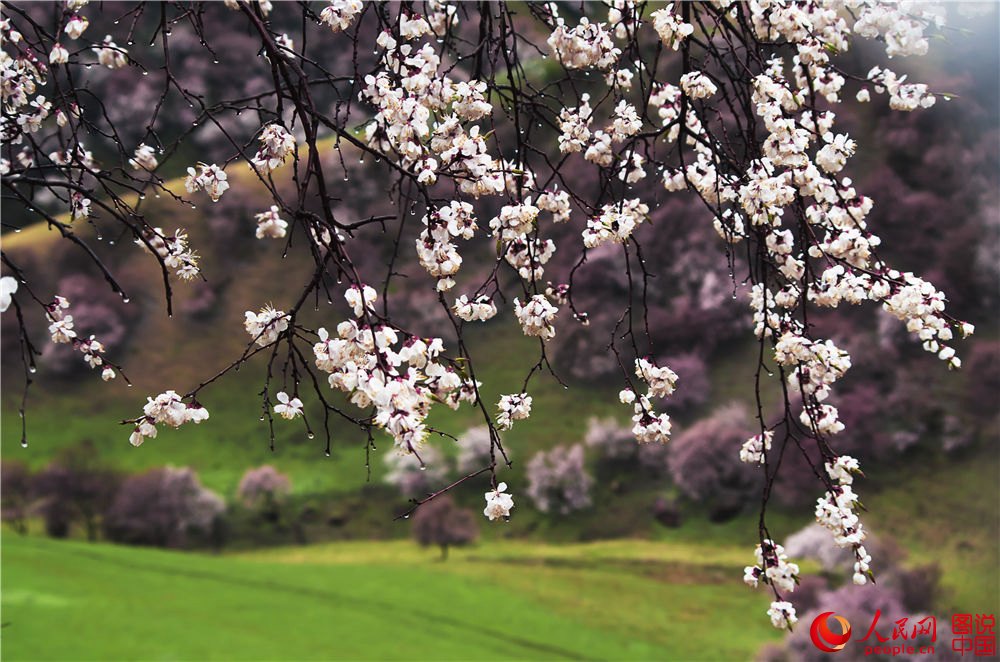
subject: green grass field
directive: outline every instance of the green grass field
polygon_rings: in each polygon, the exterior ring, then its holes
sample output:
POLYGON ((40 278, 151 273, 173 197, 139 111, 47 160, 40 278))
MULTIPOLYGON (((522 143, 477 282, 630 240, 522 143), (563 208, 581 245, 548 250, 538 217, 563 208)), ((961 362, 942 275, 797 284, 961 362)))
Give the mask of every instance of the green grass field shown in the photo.
POLYGON ((780 637, 763 616, 768 598, 743 586, 731 567, 743 557, 742 549, 627 541, 564 546, 509 542, 456 551, 448 562, 439 562, 435 550, 423 550, 406 541, 387 543, 345 543, 217 557, 6 535, 3 548, 3 653, 6 660, 184 659, 747 659, 762 643, 780 637))

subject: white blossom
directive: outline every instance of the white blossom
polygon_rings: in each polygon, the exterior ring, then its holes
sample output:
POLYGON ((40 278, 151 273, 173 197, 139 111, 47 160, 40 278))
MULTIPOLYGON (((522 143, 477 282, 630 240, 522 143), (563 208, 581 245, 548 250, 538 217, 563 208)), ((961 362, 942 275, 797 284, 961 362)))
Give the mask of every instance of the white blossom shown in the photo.
POLYGON ((495 489, 485 493, 486 506, 484 509, 484 515, 492 521, 500 518, 509 519, 510 511, 514 506, 512 496, 506 492, 507 486, 505 482, 500 482, 495 489))
POLYGON ((303 414, 302 408, 304 403, 297 397, 290 399, 287 393, 280 391, 275 396, 279 403, 273 406, 275 413, 286 419, 291 420, 303 414))
POLYGON ((256 239, 271 238, 283 238, 286 234, 288 223, 279 217, 280 210, 278 206, 272 205, 269 210, 255 215, 255 219, 257 223, 256 234, 256 239))
POLYGON ((17 291, 19 284, 16 278, 9 276, 0 277, 0 313, 6 312, 12 301, 12 295, 17 291))

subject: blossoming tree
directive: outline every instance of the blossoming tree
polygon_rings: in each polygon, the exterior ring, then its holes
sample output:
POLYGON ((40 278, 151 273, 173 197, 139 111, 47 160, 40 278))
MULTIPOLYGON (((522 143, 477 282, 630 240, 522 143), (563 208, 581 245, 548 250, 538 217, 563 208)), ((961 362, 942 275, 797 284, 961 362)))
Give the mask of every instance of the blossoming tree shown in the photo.
MULTIPOLYGON (((847 353, 812 331, 810 311, 847 305, 880 305, 952 369, 961 366, 952 341, 973 332, 972 325, 947 315, 945 295, 916 274, 896 270, 879 256, 880 239, 865 221, 875 202, 852 184, 849 161, 859 146, 837 123, 842 103, 884 103, 903 113, 929 107, 943 96, 883 65, 858 69, 846 54, 859 39, 879 41, 890 59, 924 55, 944 16, 907 3, 886 5, 871 1, 650 3, 619 0, 603 3, 363 3, 359 0, 271 4, 269 0, 88 6, 85 0, 55 5, 5 4, 2 24, 2 181, 4 200, 16 202, 72 243, 125 301, 129 288, 94 250, 102 231, 124 233, 159 266, 167 314, 178 282, 202 278, 202 263, 183 226, 165 228, 143 202, 149 194, 173 200, 181 211, 226 197, 234 169, 252 173, 272 199, 248 231, 282 257, 294 241, 305 245, 312 277, 288 288, 287 299, 245 313, 246 350, 201 383, 153 396, 128 424, 136 447, 160 432, 210 418, 198 395, 250 360, 268 366, 259 404, 273 440, 275 424, 301 424, 330 438, 331 420, 338 418, 365 431, 373 449, 377 433, 388 435, 398 452, 422 466, 429 436, 450 434, 426 423, 433 407, 472 407, 483 419, 483 464, 413 503, 414 508, 480 475, 490 477, 484 514, 491 520, 509 517, 515 501, 495 472, 507 460, 503 436, 532 414, 532 385, 544 371, 558 378, 547 348, 564 326, 589 324, 575 288, 595 251, 617 250, 626 264, 626 295, 604 303, 619 316, 606 346, 620 370, 621 396, 637 444, 668 444, 672 425, 662 403, 683 386, 669 365, 657 365, 647 306, 648 285, 665 266, 643 248, 644 224, 670 194, 696 196, 704 219, 718 234, 718 256, 732 272, 731 291, 749 302, 757 342, 755 434, 729 452, 761 473, 759 543, 744 580, 774 592, 769 616, 776 627, 790 627, 797 618, 786 594, 795 588, 798 568, 769 535, 765 511, 784 456, 802 453, 816 478, 816 518, 854 558, 854 583, 864 584, 873 577, 853 485, 860 464, 836 450, 836 435, 845 427, 827 396, 852 364, 847 353), (261 70, 267 84, 243 93, 193 90, 185 84, 171 50, 172 30, 182 27, 198 36, 204 60, 215 60, 218 40, 204 25, 226 11, 227 31, 247 31, 257 50, 240 54, 243 64, 261 70), (509 309, 525 335, 538 340, 520 390, 486 403, 465 333, 509 309), (387 300, 398 260, 418 260, 451 329, 440 338, 400 323, 387 300), (124 141, 111 105, 87 84, 94 66, 110 77, 129 68, 158 81, 153 104, 139 109, 142 139, 124 141), (352 178, 348 160, 369 158, 384 172, 385 209, 361 218, 346 218, 333 207, 334 194, 352 178), (354 248, 357 234, 378 227, 395 237, 387 268, 363 273, 354 248), (302 321, 305 309, 344 298, 352 314, 314 329, 302 321), (771 418, 760 403, 761 381, 774 372, 782 383, 783 412, 771 418), (215 132, 218 157, 211 164, 187 157, 202 128, 215 132), (167 109, 181 103, 193 118, 187 129, 168 124, 167 109), (574 258, 564 274, 546 267, 557 250, 574 258), (171 172, 183 176, 183 191, 169 186, 171 172), (490 265, 468 276, 463 263, 490 265), (322 424, 307 420, 310 411, 322 411, 322 424), (96 39, 91 21, 110 33, 96 39)), ((39 353, 24 315, 29 306, 43 309, 52 342, 70 345, 107 381, 126 374, 108 358, 100 339, 76 334, 72 300, 33 287, 32 275, 4 251, 0 309, 18 318, 26 391, 39 353)))

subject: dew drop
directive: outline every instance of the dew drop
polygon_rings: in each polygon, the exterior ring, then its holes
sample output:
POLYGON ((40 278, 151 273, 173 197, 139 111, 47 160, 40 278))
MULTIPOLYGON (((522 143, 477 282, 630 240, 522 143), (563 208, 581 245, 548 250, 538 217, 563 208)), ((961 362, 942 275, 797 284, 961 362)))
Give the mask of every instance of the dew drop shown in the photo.
POLYGON ((427 468, 426 465, 422 465, 419 467, 420 471, 426 471, 427 468))
POLYGON ((411 515, 407 514, 403 516, 403 519, 409 519, 411 515))
POLYGON ((144 76, 148 76, 149 72, 147 71, 143 71, 142 74, 144 76))
POLYGON ((17 233, 21 233, 22 229, 20 228, 16 228, 14 232, 17 233))
POLYGON ((27 440, 26 439, 22 439, 21 442, 21 447, 23 448, 27 448, 28 444, 27 440))
POLYGON ((37 367, 33 365, 29 367, 29 373, 34 374, 37 372, 37 367))
POLYGON ((122 299, 123 303, 130 303, 130 298, 126 297, 123 297, 122 299))
POLYGON ((325 453, 324 453, 326 457, 331 457, 331 452, 329 451, 325 451, 325 453))
POLYGON ((261 415, 259 419, 260 422, 263 422, 265 420, 265 416, 263 415, 261 415))
POLYGON ((315 434, 311 432, 308 432, 307 434, 307 438, 310 439, 310 440, 315 438, 315 434))

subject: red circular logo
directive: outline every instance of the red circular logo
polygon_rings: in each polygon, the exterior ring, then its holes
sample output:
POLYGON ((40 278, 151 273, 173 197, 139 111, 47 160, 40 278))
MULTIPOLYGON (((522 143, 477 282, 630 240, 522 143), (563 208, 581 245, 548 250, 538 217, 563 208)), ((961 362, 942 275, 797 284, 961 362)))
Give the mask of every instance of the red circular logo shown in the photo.
POLYGON ((821 614, 814 619, 810 628, 810 635, 813 643, 819 650, 829 653, 834 653, 842 650, 850 639, 851 627, 848 620, 830 611, 821 614), (841 633, 837 634, 832 631, 829 625, 829 621, 831 617, 839 624, 841 633))

